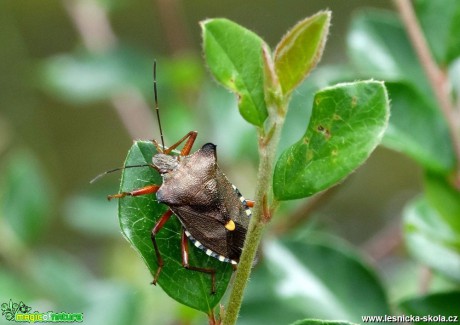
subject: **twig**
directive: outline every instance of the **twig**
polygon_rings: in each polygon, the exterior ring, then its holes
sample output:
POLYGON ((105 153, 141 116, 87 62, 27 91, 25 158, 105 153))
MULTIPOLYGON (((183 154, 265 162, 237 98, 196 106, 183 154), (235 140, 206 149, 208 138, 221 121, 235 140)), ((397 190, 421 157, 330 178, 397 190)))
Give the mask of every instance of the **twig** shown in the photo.
POLYGON ((444 116, 448 126, 457 161, 456 174, 456 183, 460 186, 460 141, 459 122, 455 113, 454 108, 449 95, 449 81, 446 75, 438 66, 434 60, 429 49, 427 42, 418 21, 412 6, 410 0, 393 0, 399 12, 413 46, 436 97, 440 109, 444 116))
POLYGON ((403 241, 402 232, 400 228, 400 220, 395 221, 397 222, 392 222, 383 229, 376 234, 361 247, 373 261, 378 261, 390 255, 399 247, 400 247, 403 241))
POLYGON ((432 270, 428 267, 423 265, 420 271, 420 280, 419 278, 420 284, 420 294, 427 294, 428 290, 429 291, 430 284, 431 284, 433 279, 433 275, 432 270))
POLYGON ((106 13, 103 8, 98 5, 93 1, 87 0, 76 2, 67 0, 63 2, 64 6, 72 20, 86 48, 94 52, 102 53, 116 46, 117 41, 116 37, 111 27, 106 13))
POLYGON ((255 197, 255 203, 251 219, 247 233, 243 251, 238 265, 238 269, 230 296, 223 322, 224 325, 234 325, 236 323, 246 287, 254 260, 266 225, 270 218, 271 210, 266 208, 269 206, 277 206, 276 202, 267 203, 267 199, 272 197, 272 178, 274 166, 274 160, 281 133, 287 107, 286 103, 270 103, 271 107, 268 108, 269 114, 269 123, 273 128, 272 132, 265 133, 263 129, 259 129, 259 155, 260 157, 255 197))
POLYGON ((175 0, 156 0, 158 5, 160 22, 161 22, 170 50, 174 54, 180 53, 190 48, 190 36, 186 26, 183 11, 181 5, 181 1, 175 0))
MULTIPOLYGON (((118 41, 111 27, 106 13, 102 7, 92 0, 72 1, 63 1, 64 6, 68 13, 86 48, 93 53, 105 53, 116 47, 118 41)), ((113 94, 110 100, 121 121, 133 139, 152 139, 152 125, 155 125, 153 113, 139 91, 133 88, 130 88, 118 94, 113 94)))

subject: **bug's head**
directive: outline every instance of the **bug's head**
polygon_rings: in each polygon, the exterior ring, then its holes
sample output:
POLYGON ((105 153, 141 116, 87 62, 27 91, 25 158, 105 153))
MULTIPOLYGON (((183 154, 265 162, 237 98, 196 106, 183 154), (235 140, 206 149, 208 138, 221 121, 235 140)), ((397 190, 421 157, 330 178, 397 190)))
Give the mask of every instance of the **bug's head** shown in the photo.
POLYGON ((176 169, 179 164, 179 162, 176 156, 168 155, 169 154, 157 153, 159 154, 155 154, 152 158, 152 165, 160 174, 164 174, 174 170, 175 169, 176 169))

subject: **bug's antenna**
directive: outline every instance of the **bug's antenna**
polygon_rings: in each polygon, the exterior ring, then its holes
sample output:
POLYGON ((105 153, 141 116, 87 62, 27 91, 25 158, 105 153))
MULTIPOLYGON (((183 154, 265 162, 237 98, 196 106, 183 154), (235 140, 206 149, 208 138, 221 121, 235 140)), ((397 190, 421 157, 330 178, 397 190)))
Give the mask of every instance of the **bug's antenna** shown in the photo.
POLYGON ((133 165, 116 168, 106 171, 98 175, 91 180, 90 183, 91 184, 95 182, 104 176, 110 173, 121 170, 129 168, 148 167, 152 167, 152 165, 150 164, 141 164, 139 165, 133 165))
POLYGON ((158 101, 157 90, 156 71, 156 60, 154 60, 153 70, 154 90, 155 109, 157 117, 158 124, 161 138, 161 142, 163 150, 165 148, 163 134, 162 130, 160 117, 159 110, 158 101))

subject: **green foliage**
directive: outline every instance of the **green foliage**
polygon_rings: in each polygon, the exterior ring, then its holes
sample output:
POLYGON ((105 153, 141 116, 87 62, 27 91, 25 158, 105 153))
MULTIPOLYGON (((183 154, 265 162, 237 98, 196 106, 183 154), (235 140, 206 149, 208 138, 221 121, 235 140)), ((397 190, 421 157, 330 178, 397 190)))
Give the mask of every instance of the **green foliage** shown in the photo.
MULTIPOLYGON (((456 316, 457 320, 459 315, 458 307, 458 303, 460 300, 460 291, 453 291, 451 292, 430 294, 420 297, 405 300, 400 303, 399 307, 405 315, 410 315, 424 317, 431 316, 431 319, 426 319, 415 323, 419 324, 444 324, 449 321, 447 317, 452 316, 456 316), (444 320, 440 318, 444 316, 444 320)), ((453 321, 452 317, 450 321, 453 321)))
POLYGON ((430 48, 432 52, 441 66, 447 66, 460 56, 460 39, 458 36, 460 32, 460 3, 455 0, 446 0, 441 2, 437 1, 423 0, 419 0, 415 2, 415 8, 425 35, 429 42, 430 48))
POLYGON ((83 51, 70 55, 61 55, 53 57, 47 60, 42 69, 43 84, 45 89, 58 95, 63 99, 72 102, 81 104, 96 101, 106 100, 115 94, 129 87, 133 87, 147 91, 151 91, 151 79, 150 75, 144 72, 152 69, 152 64, 151 59, 135 50, 127 47, 118 47, 106 53, 90 53, 83 51))
MULTIPOLYGON (((348 52, 352 63, 356 69, 359 75, 366 78, 370 76, 388 81, 405 81, 415 85, 419 89, 429 97, 433 94, 426 80, 425 75, 422 69, 415 58, 417 57, 408 39, 402 24, 396 14, 388 12, 374 11, 365 11, 356 15, 353 20, 347 38, 348 52)), ((433 103, 432 97, 429 102, 433 103)))
POLYGON ((432 173, 428 172, 425 177, 425 189, 427 198, 431 205, 438 211, 441 218, 460 236, 460 190, 453 188, 452 184, 442 175, 432 173))
POLYGON ((422 197, 411 202, 406 208, 404 212, 404 232, 406 245, 410 253, 421 262, 429 266, 458 283, 460 282, 460 275, 458 271, 460 264, 460 233, 449 225, 436 209, 429 204, 428 200, 422 197))
MULTIPOLYGON (((387 13, 368 11, 357 16, 352 25, 348 40, 349 51, 352 60, 362 75, 366 77, 380 77, 392 81, 386 83, 392 105, 392 113, 383 144, 413 158, 425 171, 425 194, 407 205, 404 212, 404 234, 406 245, 410 253, 419 261, 445 276, 458 283, 460 262, 460 218, 460 195, 458 187, 458 169, 453 144, 446 120, 435 98, 416 55, 399 18, 394 13, 387 13)), ((458 37, 460 5, 459 1, 447 1, 441 5, 436 2, 421 0, 414 2, 416 12, 430 47, 441 69, 448 70, 448 66, 460 55, 458 37)), ((456 84, 455 74, 451 74, 452 82, 456 84)), ((455 71, 454 63, 451 68, 455 71)))
POLYGON ((293 323, 290 325, 354 325, 354 323, 345 322, 339 321, 328 321, 313 319, 307 319, 303 320, 300 320, 293 323))
POLYGON ((41 237, 41 232, 45 231, 51 220, 52 214, 52 198, 53 194, 49 189, 49 182, 35 156, 26 151, 18 151, 10 157, 7 165, 2 172, 3 177, 0 182, 1 189, 0 204, 0 212, 18 237, 24 242, 31 245, 41 237))
MULTIPOLYGON (((192 128, 220 147, 219 156, 226 173, 234 164, 241 178, 234 184, 252 189, 255 185, 248 165, 254 165, 260 153, 278 138, 284 121, 282 151, 272 146, 271 159, 281 152, 273 174, 269 167, 260 171, 270 180, 265 187, 268 210, 273 212, 279 201, 309 196, 340 182, 364 161, 381 139, 388 116, 387 96, 393 106, 383 144, 412 158, 424 175, 424 192, 419 198, 409 202, 404 210, 404 238, 407 251, 419 264, 428 266, 452 291, 433 294, 437 284, 425 283, 429 294, 400 301, 391 296, 391 284, 384 289, 371 267, 341 241, 308 233, 304 238, 272 239, 265 245, 247 290, 239 324, 289 324, 298 319, 293 325, 315 324, 351 324, 344 321, 328 321, 316 319, 346 319, 360 324, 362 315, 401 313, 417 315, 455 315, 459 298, 460 241, 460 199, 455 180, 456 157, 447 125, 399 17, 393 13, 369 11, 356 15, 347 38, 349 55, 355 69, 315 68, 321 58, 330 25, 330 13, 325 11, 304 19, 289 30, 272 52, 267 44, 256 34, 226 19, 210 19, 202 23, 204 53, 209 69, 217 81, 236 94, 240 113, 248 123, 236 123, 238 113, 228 93, 204 82, 200 55, 189 58, 159 59, 159 95, 166 135, 180 136, 192 128), (335 82, 364 79, 385 80, 388 96, 382 82, 362 81, 320 89, 335 82), (390 311, 386 294, 398 309, 390 311)), ((165 298, 164 292, 147 284, 159 267, 150 238, 151 229, 167 208, 156 202, 154 195, 119 200, 119 221, 124 235, 144 261, 148 271, 126 243, 104 243, 116 237, 118 226, 113 218, 114 203, 103 203, 101 193, 113 192, 113 184, 85 194, 86 178, 67 162, 59 160, 60 168, 46 165, 27 152, 14 152, 2 166, 0 185, 0 303, 17 298, 53 306, 57 310, 83 312, 87 324, 116 324, 153 323, 180 323, 201 324, 200 313, 165 298), (46 245, 58 243, 79 250, 85 261, 77 260, 61 250, 53 251, 46 245), (54 183, 84 187, 68 195, 67 189, 54 201, 54 183), (96 269, 102 265, 110 280, 98 281, 82 263, 89 263, 96 269), (42 167, 66 178, 50 183, 42 167), (114 282, 127 274, 129 285, 114 282), (57 211, 65 213, 65 219, 52 219, 57 211)), ((10 2, 1 4, 2 23, 11 22, 0 33, 5 44, 7 78, 2 89, 11 91, 0 98, 20 119, 20 128, 3 128, 10 113, 0 115, 0 150, 3 154, 6 138, 22 137, 28 118, 43 129, 49 101, 43 104, 43 95, 31 100, 40 114, 9 103, 27 103, 27 92, 18 86, 34 71, 40 72, 40 86, 49 94, 73 104, 100 104, 127 89, 135 89, 151 97, 152 55, 131 46, 116 46, 106 51, 83 49, 83 41, 76 50, 47 58, 38 70, 30 69, 37 59, 18 63, 14 58, 50 50, 54 55, 56 47, 37 38, 39 47, 30 46, 26 38, 51 33, 25 32, 23 21, 38 27, 36 19, 16 19, 15 15, 31 8, 10 2)), ((192 265, 217 269, 217 294, 210 296, 210 275, 186 270, 181 266, 180 243, 180 223, 173 215, 157 238, 165 264, 158 283, 166 293, 181 303, 209 314, 220 303, 233 273, 231 268, 190 245, 190 261, 192 265)), ((418 0, 413 3, 431 50, 441 68, 452 83, 452 101, 458 100, 460 89, 460 37, 460 2, 418 0)), ((161 177, 149 167, 124 170, 121 191, 161 182, 161 177)), ((150 163, 155 150, 150 142, 136 142, 129 152, 126 164, 150 163)), ((94 134, 124 147, 113 133, 123 133, 105 112, 111 135, 106 137, 101 123, 95 132, 82 131, 78 135, 94 134)), ((55 163, 65 152, 53 139, 52 147, 41 151, 47 163, 55 163)), ((127 2, 96 0, 112 12, 130 7, 127 2)), ((82 147, 91 148, 91 143, 75 146, 67 132, 61 141, 77 155, 82 147)), ((90 164, 113 149, 108 145, 84 157, 90 164)), ((282 217, 287 219, 296 202, 282 202, 282 217)), ((73 42, 74 30, 68 35, 52 26, 58 40, 60 32, 73 42)), ((88 125, 100 123, 100 116, 88 116, 88 125)), ((317 210, 315 222, 322 226, 322 210, 317 210)), ((57 126, 50 126, 48 132, 53 135, 57 126)), ((411 274, 411 285, 419 281, 411 274)), ((67 128, 63 119, 58 127, 67 128)))
POLYGON ((389 114, 389 106, 386 91, 382 83, 373 81, 337 85, 318 92, 315 97, 312 115, 305 134, 299 141, 284 152, 279 159, 276 166, 274 178, 274 193, 279 200, 286 200, 300 198, 312 195, 333 185, 347 176, 356 168, 364 162, 380 141, 386 127, 389 114))
POLYGON ((383 140, 383 144, 392 149, 403 152, 415 160, 421 165, 428 169, 442 172, 446 172, 453 168, 455 161, 451 140, 447 128, 446 122, 438 109, 430 103, 429 99, 419 92, 411 84, 400 82, 391 82, 385 84, 391 96, 391 101, 392 113, 390 119, 389 126, 383 140))
POLYGON ((364 77, 381 78, 392 82, 387 83, 387 87, 392 104, 392 112, 387 133, 382 143, 392 149, 400 151, 413 158, 426 169, 440 171, 447 174, 454 166, 455 160, 446 122, 435 101, 433 92, 429 86, 424 72, 416 59, 416 55, 408 39, 401 22, 395 14, 370 11, 357 15, 352 24, 348 39, 349 54, 359 73, 364 77))
MULTIPOLYGON (((190 247, 189 256, 189 263, 193 266, 216 269, 216 293, 211 296, 211 277, 207 274, 186 269, 182 266, 181 247, 181 225, 177 218, 172 217, 159 232, 156 238, 160 252, 164 260, 164 266, 157 282, 166 293, 176 300, 190 307, 209 313, 217 305, 224 294, 233 271, 230 264, 221 262, 214 258, 207 255, 201 250, 190 247)), ((124 235, 142 257, 153 277, 158 269, 158 263, 150 235, 155 224, 167 210, 167 205, 159 204, 154 194, 137 197, 127 197, 119 200, 119 221, 124 235)), ((161 184, 162 180, 159 174, 150 167, 128 169, 124 170, 119 191, 130 191, 151 184, 161 184)), ((125 166, 151 163, 152 156, 157 153, 153 143, 137 141, 131 148, 126 159, 125 166)))
POLYGON ((264 81, 262 57, 261 48, 264 43, 262 39, 252 32, 226 19, 212 19, 201 22, 201 26, 203 31, 203 44, 206 60, 211 71, 216 79, 226 87, 237 94, 239 99, 238 105, 241 115, 249 122, 260 127, 264 122, 267 117, 267 112, 263 89, 264 81))
MULTIPOLYGON (((278 45, 273 56, 268 47, 257 35, 226 19, 212 19, 202 22, 204 52, 208 66, 217 81, 237 94, 239 110, 243 118, 257 127, 263 147, 259 147, 265 168, 260 169, 259 179, 268 187, 261 186, 262 192, 271 195, 271 185, 274 155, 292 91, 300 84, 320 60, 329 29, 330 12, 321 12, 298 23, 284 37, 278 45)), ((343 179, 364 162, 380 141, 386 127, 389 113, 387 94, 382 82, 364 81, 338 85, 318 92, 315 97, 313 112, 306 133, 302 139, 281 156, 274 173, 273 190, 278 200, 306 197, 329 187, 343 179)), ((321 289, 306 297, 296 296, 284 303, 281 296, 268 296, 263 289, 265 310, 268 302, 282 305, 293 312, 289 318, 278 320, 284 322, 293 321, 293 314, 302 317, 337 317, 358 319, 358 314, 373 311, 380 314, 388 312, 384 294, 373 275, 355 258, 327 247, 285 242, 282 249, 293 253, 291 265, 284 262, 279 274, 297 273, 311 275, 301 279, 305 285, 321 289), (358 283, 358 278, 370 298, 362 299, 361 307, 355 310, 346 302, 352 287, 358 283), (318 258, 328 255, 328 263, 343 265, 344 274, 330 277, 324 268, 329 268, 318 258), (343 287, 332 284, 342 276, 343 287), (313 308, 301 311, 306 302, 313 308), (305 252, 311 252, 309 258, 305 259, 305 252), (330 304, 331 299, 338 302, 334 305, 330 304), (334 287, 331 293, 326 287, 334 287)), ((230 265, 224 264, 194 248, 190 250, 190 265, 217 269, 217 294, 210 296, 210 275, 184 269, 181 264, 180 242, 181 236, 179 220, 172 218, 158 234, 157 241, 165 263, 158 282, 167 294, 183 304, 210 314, 225 292, 232 273, 230 265)), ((143 258, 153 276, 157 272, 158 264, 150 238, 150 231, 168 207, 156 202, 155 195, 138 197, 127 197, 119 200, 119 217, 123 234, 143 258)), ((129 191, 150 184, 161 184, 161 177, 151 168, 124 169, 120 191, 129 191)), ((156 152, 151 142, 136 142, 130 150, 124 166, 148 164, 156 152)), ((255 283, 279 285, 279 277, 256 277, 255 283)), ((267 258, 269 268, 280 268, 278 260, 267 258)), ((272 322, 275 316, 268 312, 257 314, 272 322)), ((253 261, 251 256, 248 264, 240 263, 239 268, 249 270, 253 261)), ((237 315, 238 309, 231 307, 227 314, 237 315)), ((254 241, 250 249, 255 253, 259 241, 254 241)), ((252 219, 262 218, 256 208, 252 219)), ((273 245, 273 251, 280 250, 282 246, 273 245)), ((256 197, 256 204, 261 204, 260 197, 256 197)), ((249 229, 248 241, 253 240, 249 229)), ((238 278, 234 281, 237 288, 238 278)))
POLYGON ((366 263, 343 242, 333 237, 312 233, 303 239, 285 239, 277 241, 270 241, 264 245, 264 264, 255 270, 248 287, 248 293, 241 311, 241 317, 238 324, 287 324, 297 319, 311 318, 330 319, 343 319, 360 323, 362 315, 384 315, 390 313, 389 307, 382 285, 366 263))
POLYGON ((305 19, 298 23, 285 35, 276 48, 274 55, 275 70, 284 94, 288 95, 297 87, 317 64, 321 58, 329 29, 331 12, 325 11, 314 15, 305 19))

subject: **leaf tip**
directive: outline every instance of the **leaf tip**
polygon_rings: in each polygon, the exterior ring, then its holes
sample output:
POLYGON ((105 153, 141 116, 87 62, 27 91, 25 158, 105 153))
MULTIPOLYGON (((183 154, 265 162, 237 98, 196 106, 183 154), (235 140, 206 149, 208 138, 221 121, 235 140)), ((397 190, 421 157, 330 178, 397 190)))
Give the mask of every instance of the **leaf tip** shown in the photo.
POLYGON ((291 93, 308 75, 316 66, 320 61, 326 43, 330 25, 331 15, 331 11, 323 10, 298 22, 286 33, 278 44, 275 50, 274 57, 276 71, 278 75, 283 93, 287 95, 291 93))

